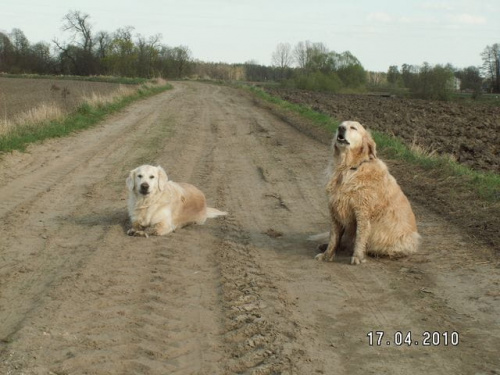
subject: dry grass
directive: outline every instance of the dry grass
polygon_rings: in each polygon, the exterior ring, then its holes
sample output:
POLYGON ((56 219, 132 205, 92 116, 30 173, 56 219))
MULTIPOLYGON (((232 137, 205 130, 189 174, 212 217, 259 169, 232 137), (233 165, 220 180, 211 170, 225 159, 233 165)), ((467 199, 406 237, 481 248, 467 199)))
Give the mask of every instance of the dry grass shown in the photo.
MULTIPOLYGON (((56 83, 51 83, 50 88, 50 94, 56 93, 60 91, 65 93, 60 101, 42 102, 33 106, 33 107, 8 117, 5 109, 3 118, 0 118, 0 136, 6 135, 20 127, 31 127, 48 123, 48 122, 61 120, 77 107, 67 108, 65 100, 70 91, 65 86, 62 90, 56 83)), ((93 91, 82 94, 79 99, 77 105, 88 105, 96 108, 100 108, 113 103, 133 94, 142 88, 151 88, 157 86, 163 86, 168 83, 163 79, 159 78, 141 85, 117 85, 113 91, 93 91)), ((5 106, 6 100, 2 100, 5 106)), ((18 82, 22 79, 16 79, 18 82)))
POLYGON ((120 85, 118 89, 113 92, 108 94, 104 94, 97 92, 93 92, 89 95, 83 97, 82 101, 87 104, 96 107, 101 107, 104 105, 112 103, 117 100, 126 96, 132 95, 133 93, 137 91, 138 87, 132 87, 128 86, 120 85))
POLYGON ((13 119, 9 119, 5 118, 0 120, 0 135, 4 135, 8 133, 18 126, 34 126, 41 123, 45 123, 56 120, 61 120, 64 116, 64 112, 58 105, 42 103, 42 104, 19 114, 15 115, 13 119))
POLYGON ((82 104, 82 97, 89 96, 94 92, 107 95, 117 90, 121 84, 101 82, 91 82, 49 79, 17 78, 10 78, 0 77, 0 119, 14 121, 17 116, 43 104, 47 106, 56 106, 66 113, 72 112, 82 104))

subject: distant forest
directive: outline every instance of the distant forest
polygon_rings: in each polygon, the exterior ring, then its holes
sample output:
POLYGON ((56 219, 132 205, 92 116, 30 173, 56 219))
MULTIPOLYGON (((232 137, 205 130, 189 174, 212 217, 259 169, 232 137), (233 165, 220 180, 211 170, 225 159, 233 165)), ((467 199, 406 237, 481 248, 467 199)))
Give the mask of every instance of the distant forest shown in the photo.
POLYGON ((204 62, 195 59, 187 45, 171 47, 161 43, 161 35, 146 37, 134 32, 134 27, 123 27, 113 32, 101 31, 96 32, 92 27, 89 15, 78 11, 72 11, 64 15, 61 28, 71 42, 62 42, 56 39, 31 45, 21 29, 14 29, 9 33, 0 33, 0 73, 25 74, 92 76, 96 75, 130 77, 179 79, 186 78, 217 80, 233 80, 263 82, 281 82, 284 86, 303 89, 336 92, 343 91, 356 92, 374 88, 402 89, 409 90, 414 96, 441 99, 446 99, 453 90, 469 91, 478 95, 482 92, 500 92, 500 44, 487 46, 481 56, 483 62, 482 66, 457 69, 450 64, 431 66, 426 63, 419 65, 404 64, 400 67, 390 66, 387 72, 369 72, 364 69, 360 61, 348 51, 340 53, 328 50, 323 43, 300 42, 293 48, 287 43, 280 43, 272 55, 272 66, 264 66, 251 61, 239 64, 204 62))

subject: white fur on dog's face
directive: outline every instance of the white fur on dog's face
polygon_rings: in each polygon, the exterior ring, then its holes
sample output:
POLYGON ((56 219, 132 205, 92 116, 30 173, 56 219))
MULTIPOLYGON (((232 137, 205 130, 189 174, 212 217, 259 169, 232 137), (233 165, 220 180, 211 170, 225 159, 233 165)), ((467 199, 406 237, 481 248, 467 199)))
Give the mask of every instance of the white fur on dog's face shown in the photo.
POLYGON ((126 181, 129 191, 146 196, 149 195, 153 195, 159 191, 163 191, 164 187, 168 180, 166 173, 160 166, 143 165, 131 171, 126 181))
POLYGON ((343 147, 356 148, 363 144, 363 138, 366 132, 362 125, 355 121, 345 121, 340 124, 338 128, 334 139, 336 143, 339 147, 343 147))

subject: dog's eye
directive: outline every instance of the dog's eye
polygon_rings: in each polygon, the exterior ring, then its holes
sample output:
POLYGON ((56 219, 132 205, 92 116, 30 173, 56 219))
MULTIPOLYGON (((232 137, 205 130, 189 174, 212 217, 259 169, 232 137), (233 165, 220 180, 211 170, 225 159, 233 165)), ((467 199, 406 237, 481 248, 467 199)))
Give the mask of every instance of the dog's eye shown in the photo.
POLYGON ((150 179, 154 179, 155 178, 152 174, 150 177, 150 179))
POLYGON ((136 176, 139 178, 141 178, 144 177, 140 174, 136 176))
POLYGON ((352 126, 351 125, 350 129, 358 131, 357 130, 357 128, 352 126))

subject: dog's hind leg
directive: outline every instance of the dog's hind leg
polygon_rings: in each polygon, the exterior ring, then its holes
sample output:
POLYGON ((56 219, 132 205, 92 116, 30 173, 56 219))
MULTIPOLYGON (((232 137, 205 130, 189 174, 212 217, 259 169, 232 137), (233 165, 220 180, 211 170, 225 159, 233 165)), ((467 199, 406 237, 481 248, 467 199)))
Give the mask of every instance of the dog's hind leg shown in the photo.
POLYGON ((159 222, 150 227, 148 227, 146 231, 148 234, 158 236, 162 236, 170 233, 174 231, 176 227, 171 224, 163 222, 159 222))
POLYGON ((314 258, 318 259, 316 260, 333 261, 334 257, 335 257, 335 253, 339 246, 341 237, 342 237, 343 229, 340 223, 336 219, 332 219, 332 224, 330 234, 330 238, 327 249, 324 253, 319 254, 314 258))

